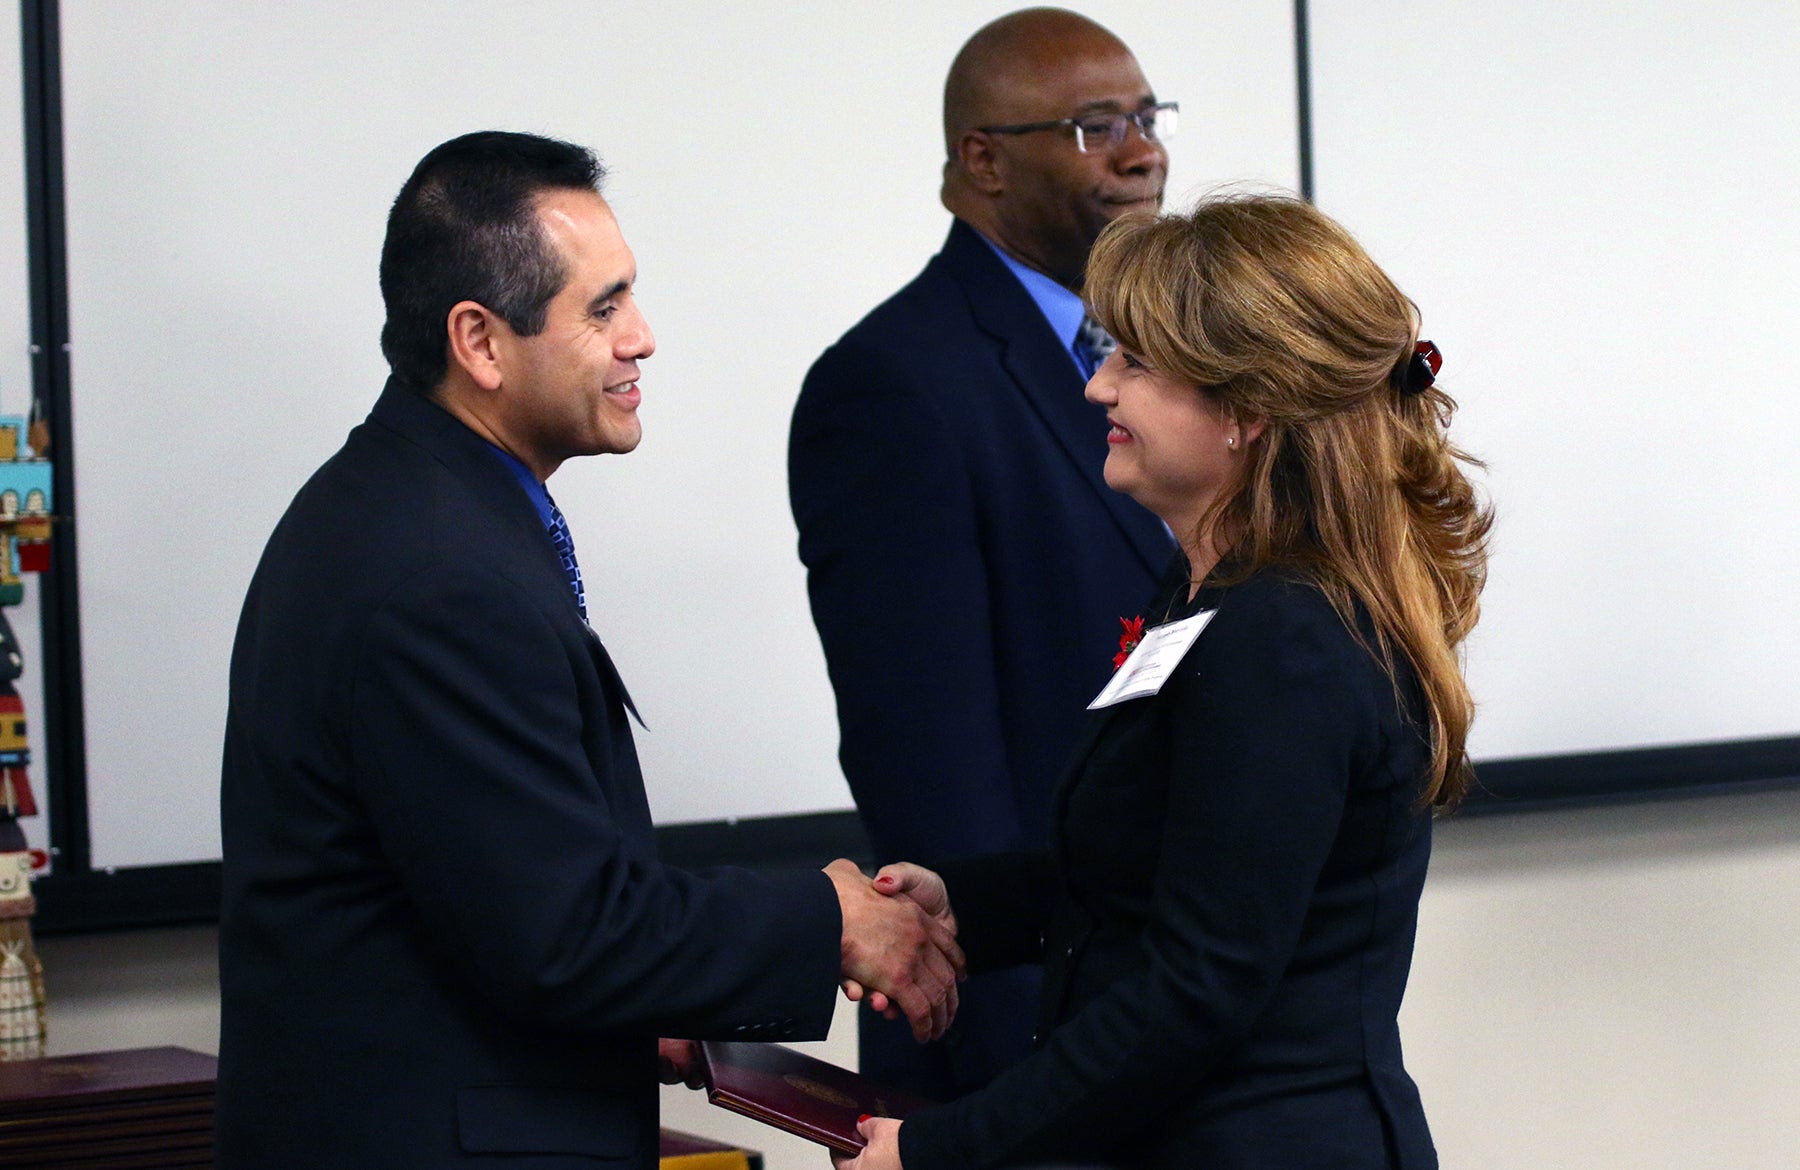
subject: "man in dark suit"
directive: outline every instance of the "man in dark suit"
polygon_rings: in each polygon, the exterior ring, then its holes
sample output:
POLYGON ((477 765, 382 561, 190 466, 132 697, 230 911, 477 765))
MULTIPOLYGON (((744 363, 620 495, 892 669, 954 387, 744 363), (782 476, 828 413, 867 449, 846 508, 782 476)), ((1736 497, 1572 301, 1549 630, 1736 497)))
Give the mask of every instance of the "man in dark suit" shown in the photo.
MULTIPOLYGON (((1046 844, 1051 794, 1084 707, 1107 678, 1123 618, 1140 613, 1174 547, 1165 527, 1145 509, 1104 486, 1105 412, 1083 400, 1083 385, 1104 350, 1088 332, 1079 295, 1088 252, 1101 229, 1120 214, 1159 207, 1168 159, 1158 138, 1173 129, 1173 104, 1158 102, 1127 46, 1105 29, 1068 11, 1030 8, 980 29, 959 53, 946 80, 943 202, 955 218, 943 249, 916 279, 858 324, 811 368, 794 413, 789 452, 790 490, 811 601, 838 702, 842 765, 879 858, 949 858, 1046 844)), ((1038 975, 1023 969, 984 976, 963 986, 958 1022, 942 1045, 918 1052, 902 1032, 866 1011, 860 1016, 863 1071, 942 1098, 977 1087, 1029 1049, 1038 975)))
MULTIPOLYGON (((632 451, 639 439, 637 368, 654 343, 632 294, 636 265, 598 188, 600 166, 587 150, 531 135, 465 135, 429 153, 402 190, 391 212, 380 274, 389 316, 381 340, 394 374, 368 419, 303 488, 271 537, 245 602, 232 659, 223 777, 222 1027, 218 1097, 219 1164, 224 1168, 653 1166, 657 1156, 658 1036, 782 1039, 824 1035, 840 975, 900 993, 924 1036, 940 1031, 954 1005, 954 943, 922 914, 880 916, 877 896, 850 862, 790 874, 684 873, 660 865, 628 719, 632 701, 587 618, 573 543, 543 483, 568 457, 632 451)), ((663 1042, 668 1076, 689 1072, 690 1046, 663 1042)))

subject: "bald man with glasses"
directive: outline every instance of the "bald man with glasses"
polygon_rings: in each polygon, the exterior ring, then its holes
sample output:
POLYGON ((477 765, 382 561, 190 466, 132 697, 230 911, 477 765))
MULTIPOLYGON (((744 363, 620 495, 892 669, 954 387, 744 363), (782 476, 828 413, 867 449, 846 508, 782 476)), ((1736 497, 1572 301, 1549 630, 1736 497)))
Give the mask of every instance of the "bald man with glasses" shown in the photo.
MULTIPOLYGON (((838 704, 841 763, 879 860, 934 860, 1046 845, 1052 795, 1083 709, 1109 676, 1122 618, 1140 614, 1175 546, 1160 520, 1103 484, 1106 420, 1082 389, 1111 342, 1084 314, 1080 294, 1088 253, 1101 230, 1120 215, 1160 208, 1177 105, 1157 98, 1132 53, 1115 34, 1075 12, 1037 7, 1007 15, 978 30, 956 56, 945 84, 943 202, 954 218, 944 247, 918 277, 855 326, 810 369, 794 413, 789 450, 790 493, 810 595, 838 704)), ((1017 968, 976 977, 963 987, 959 1018, 944 1041, 919 1049, 901 1024, 861 1015, 863 1071, 942 1099, 977 1088, 1030 1049, 1039 971, 1017 968)))

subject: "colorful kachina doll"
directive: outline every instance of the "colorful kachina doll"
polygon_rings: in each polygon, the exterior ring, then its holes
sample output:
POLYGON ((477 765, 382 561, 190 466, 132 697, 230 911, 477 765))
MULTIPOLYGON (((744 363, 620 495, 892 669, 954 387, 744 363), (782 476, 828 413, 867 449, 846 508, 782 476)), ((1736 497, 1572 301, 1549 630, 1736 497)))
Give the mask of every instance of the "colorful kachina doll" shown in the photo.
POLYGON ((30 1059, 44 1055, 46 1028, 42 969, 32 942, 30 920, 36 905, 30 889, 32 853, 15 816, 0 818, 0 1060, 30 1059))
POLYGON ((30 428, 34 451, 26 444, 26 419, 0 415, 0 1061, 33 1058, 44 1055, 46 1028, 42 969, 32 942, 31 920, 36 905, 30 889, 31 871, 45 859, 41 851, 31 849, 19 821, 38 812, 28 773, 30 758, 24 705, 14 686, 25 666, 4 608, 24 600, 22 574, 47 568, 51 499, 51 466, 37 454, 47 447, 47 436, 39 423, 30 428))

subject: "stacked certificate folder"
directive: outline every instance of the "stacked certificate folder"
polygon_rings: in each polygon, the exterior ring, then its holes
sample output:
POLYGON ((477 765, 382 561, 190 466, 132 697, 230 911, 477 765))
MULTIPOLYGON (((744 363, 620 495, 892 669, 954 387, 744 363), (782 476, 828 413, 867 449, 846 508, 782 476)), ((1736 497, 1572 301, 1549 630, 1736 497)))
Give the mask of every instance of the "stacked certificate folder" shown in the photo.
POLYGON ((185 1049, 162 1047, 0 1063, 0 1166, 25 1170, 167 1170, 212 1167, 216 1058, 185 1049))
POLYGON ((701 1046, 708 1096, 711 1103, 838 1151, 854 1155, 864 1144, 857 1130, 859 1118, 866 1115, 901 1119, 929 1102, 882 1085, 843 1068, 810 1057, 779 1044, 705 1041, 701 1046))

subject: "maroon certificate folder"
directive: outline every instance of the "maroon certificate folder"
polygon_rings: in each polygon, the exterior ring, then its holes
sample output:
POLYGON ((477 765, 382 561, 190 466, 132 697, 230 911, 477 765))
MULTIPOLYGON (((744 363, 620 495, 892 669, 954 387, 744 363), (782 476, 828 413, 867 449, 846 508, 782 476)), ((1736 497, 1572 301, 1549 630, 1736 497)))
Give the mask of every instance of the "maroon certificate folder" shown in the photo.
POLYGON ((183 1049, 168 1047, 0 1062, 0 1167, 212 1167, 215 1057, 183 1049))
POLYGON ((858 1074, 774 1043, 705 1041, 701 1046, 709 1102, 845 1153, 855 1154, 864 1144, 855 1127, 863 1115, 903 1118, 929 1101, 874 1083, 858 1074))

